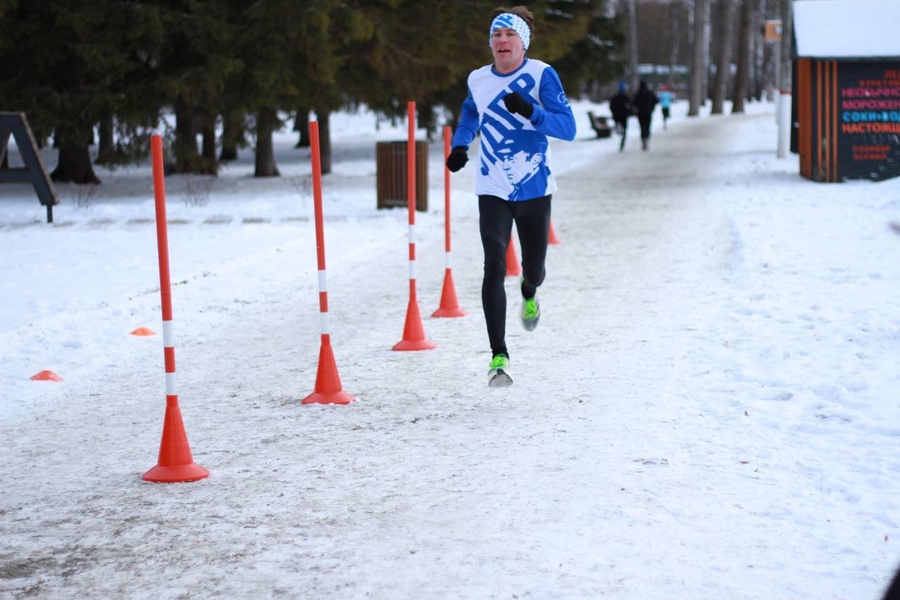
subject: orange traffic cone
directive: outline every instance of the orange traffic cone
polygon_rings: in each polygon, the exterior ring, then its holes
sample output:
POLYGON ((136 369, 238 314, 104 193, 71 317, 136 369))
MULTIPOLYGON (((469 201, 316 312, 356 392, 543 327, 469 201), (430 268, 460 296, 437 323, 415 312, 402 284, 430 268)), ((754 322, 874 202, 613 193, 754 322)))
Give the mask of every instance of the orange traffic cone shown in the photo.
POLYGON ((432 314, 432 317, 459 317, 466 316, 468 313, 459 304, 453 279, 451 268, 446 268, 439 308, 432 314))
POLYGON ((552 221, 549 222, 549 228, 548 243, 552 245, 557 245, 561 244, 561 240, 556 236, 553 225, 552 221))
POLYGON ((408 304, 408 307, 402 340, 393 346, 393 350, 400 351, 425 350, 436 348, 436 344, 425 337, 424 329, 417 301, 412 294, 408 304))
POLYGON ((518 276, 521 272, 521 266, 520 266, 512 236, 511 237, 508 246, 506 258, 507 262, 507 269, 506 276, 518 276))
POLYGON ((340 404, 344 405, 353 402, 355 398, 342 390, 342 385, 330 342, 324 335, 320 347, 319 360, 314 392, 302 400, 302 404, 340 404))
POLYGON ((167 404, 161 443, 159 453, 158 464, 143 475, 144 481, 169 483, 178 482, 189 482, 199 480, 209 476, 209 472, 206 468, 194 463, 178 403, 177 396, 167 396, 167 404))
POLYGON ((43 370, 29 378, 32 380, 39 381, 51 381, 60 382, 64 380, 59 376, 53 372, 48 370, 43 370))

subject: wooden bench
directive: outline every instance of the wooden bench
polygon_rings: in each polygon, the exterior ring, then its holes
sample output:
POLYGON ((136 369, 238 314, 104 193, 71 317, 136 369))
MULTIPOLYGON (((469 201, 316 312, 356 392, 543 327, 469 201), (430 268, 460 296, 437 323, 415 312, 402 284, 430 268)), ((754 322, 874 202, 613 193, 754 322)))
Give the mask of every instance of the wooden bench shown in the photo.
POLYGON ((608 122, 608 117, 602 116, 596 116, 593 112, 589 111, 588 116, 590 120, 592 129, 595 131, 597 138, 607 138, 611 137, 612 132, 608 122))

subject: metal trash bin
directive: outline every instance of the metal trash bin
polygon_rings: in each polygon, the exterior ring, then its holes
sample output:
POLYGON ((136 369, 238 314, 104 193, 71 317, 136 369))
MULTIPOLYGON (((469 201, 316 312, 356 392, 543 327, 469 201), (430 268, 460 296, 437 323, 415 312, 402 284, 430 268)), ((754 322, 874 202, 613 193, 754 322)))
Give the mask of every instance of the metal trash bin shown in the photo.
MULTIPOLYGON (((376 142, 376 155, 377 209, 399 207, 408 208, 407 150, 408 142, 376 142)), ((415 189, 416 199, 415 208, 419 211, 427 211, 428 177, 428 142, 416 140, 415 145, 415 189)))

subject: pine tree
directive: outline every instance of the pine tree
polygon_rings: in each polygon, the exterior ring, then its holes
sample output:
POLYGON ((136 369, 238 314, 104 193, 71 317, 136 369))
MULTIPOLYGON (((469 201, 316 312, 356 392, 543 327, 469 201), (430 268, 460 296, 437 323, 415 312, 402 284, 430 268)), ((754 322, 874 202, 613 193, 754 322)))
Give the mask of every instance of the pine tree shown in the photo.
POLYGON ((139 50, 152 48, 159 40, 160 31, 153 19, 143 18, 141 5, 104 0, 48 0, 40 3, 7 3, 0 22, 3 28, 0 45, 0 93, 6 109, 25 111, 37 138, 43 142, 52 136, 59 153, 58 164, 51 174, 53 180, 80 183, 97 183, 90 154, 94 126, 111 115, 121 112, 131 125, 151 122, 153 112, 139 82, 144 80, 149 67, 139 50))

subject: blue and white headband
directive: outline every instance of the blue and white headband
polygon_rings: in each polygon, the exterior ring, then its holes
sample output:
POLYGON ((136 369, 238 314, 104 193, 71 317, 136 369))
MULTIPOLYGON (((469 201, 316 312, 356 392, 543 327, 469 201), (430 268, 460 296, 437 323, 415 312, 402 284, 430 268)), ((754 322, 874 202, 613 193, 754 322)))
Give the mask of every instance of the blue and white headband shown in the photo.
POLYGON ((515 30, 523 42, 524 49, 527 50, 530 44, 530 40, 531 34, 530 29, 526 21, 517 15, 510 13, 502 13, 493 20, 490 27, 489 44, 490 45, 495 31, 500 28, 509 28, 515 30))

